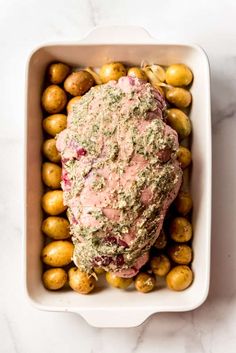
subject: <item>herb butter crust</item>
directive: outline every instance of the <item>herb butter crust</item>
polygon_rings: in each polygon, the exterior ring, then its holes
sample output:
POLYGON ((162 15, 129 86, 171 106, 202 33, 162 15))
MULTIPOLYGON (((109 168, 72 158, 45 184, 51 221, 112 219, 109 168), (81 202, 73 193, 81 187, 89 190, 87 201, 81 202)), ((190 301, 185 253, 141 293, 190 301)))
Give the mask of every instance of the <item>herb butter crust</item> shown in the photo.
POLYGON ((147 261, 149 250, 156 240, 160 232, 167 209, 177 195, 182 179, 182 171, 176 159, 176 152, 179 147, 177 133, 165 123, 163 117, 165 102, 161 94, 149 84, 137 79, 129 77, 121 77, 118 82, 112 81, 106 84, 94 87, 79 100, 68 117, 68 127, 57 136, 57 147, 61 154, 62 160, 62 188, 64 192, 64 202, 68 207, 68 215, 73 242, 75 246, 73 260, 80 269, 87 272, 92 272, 93 267, 102 267, 106 270, 116 272, 117 276, 133 277, 147 261))

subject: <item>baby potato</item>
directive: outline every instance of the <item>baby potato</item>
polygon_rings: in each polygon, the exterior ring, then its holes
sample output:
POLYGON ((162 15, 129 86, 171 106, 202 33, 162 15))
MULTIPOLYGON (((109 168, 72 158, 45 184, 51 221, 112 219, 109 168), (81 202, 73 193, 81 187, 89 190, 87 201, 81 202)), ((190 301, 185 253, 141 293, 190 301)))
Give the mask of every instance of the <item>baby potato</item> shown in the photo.
POLYGON ((95 284, 95 278, 90 275, 82 271, 75 267, 74 267, 70 269, 68 273, 69 279, 69 284, 72 289, 77 292, 81 294, 87 294, 91 292, 94 288, 95 284))
POLYGON ((69 227, 69 223, 67 219, 63 218, 64 217, 48 216, 42 223, 42 230, 44 234, 53 239, 58 240, 66 239, 70 237, 69 227))
POLYGON ((185 138, 189 136, 191 132, 191 124, 190 120, 186 114, 180 110, 178 109, 172 108, 167 110, 166 111, 168 124, 176 131, 181 139, 185 138))
POLYGON ((182 169, 184 169, 188 167, 191 163, 192 159, 192 155, 190 150, 189 149, 185 147, 180 145, 178 150, 177 153, 177 158, 180 164, 182 169))
POLYGON ((161 277, 165 276, 170 270, 171 266, 170 262, 167 256, 163 255, 159 255, 152 258, 150 263, 152 271, 155 275, 157 275, 161 277))
POLYGON ((136 277, 135 282, 135 286, 136 290, 143 293, 147 293, 153 290, 155 286, 156 281, 154 277, 152 275, 145 273, 140 272, 136 277))
POLYGON ((67 102, 67 97, 65 92, 63 89, 56 85, 51 85, 45 89, 42 96, 42 105, 45 111, 49 112, 47 113, 53 114, 61 112, 65 107, 67 102))
POLYGON ((62 168, 56 164, 55 163, 45 162, 42 166, 42 179, 44 183, 44 184, 53 189, 57 189, 60 188, 61 178, 62 172, 62 168))
POLYGON ((128 68, 128 72, 127 75, 133 77, 140 79, 147 82, 148 78, 146 74, 141 68, 137 67, 133 67, 129 69, 128 68))
POLYGON ((52 190, 54 191, 49 191, 44 194, 42 198, 42 207, 45 212, 50 215, 54 216, 58 215, 62 213, 66 210, 67 206, 66 207, 63 203, 63 191, 61 190, 52 190))
POLYGON ((192 98, 191 93, 187 90, 183 88, 177 87, 173 87, 166 90, 166 97, 168 101, 176 106, 176 107, 181 108, 185 108, 189 106, 191 102, 192 98))
POLYGON ((72 243, 68 241, 64 240, 60 240, 56 241, 53 241, 46 245, 43 249, 41 255, 42 261, 46 264, 52 267, 60 267, 68 265, 72 260, 72 258, 74 247, 72 243))
POLYGON ((192 251, 191 247, 185 244, 174 244, 169 248, 168 253, 172 261, 173 261, 178 264, 186 265, 190 263, 192 260, 192 251))
POLYGON ((125 76, 126 76, 126 70, 123 64, 118 62, 113 62, 115 63, 111 63, 103 65, 100 70, 99 74, 103 83, 106 83, 110 81, 111 80, 115 80, 117 81, 120 77, 125 76))
POLYGON ((186 218, 182 217, 177 217, 173 219, 170 224, 170 233, 171 239, 177 242, 185 242, 189 241, 192 237, 192 226, 191 224, 186 218))
POLYGON ((52 139, 48 139, 44 141, 42 148, 42 151, 45 157, 50 161, 56 163, 58 163, 61 159, 60 153, 58 151, 56 147, 56 141, 53 137, 52 139))
POLYGON ((166 281, 168 288, 177 291, 181 291, 189 287, 192 282, 193 278, 193 274, 191 269, 188 266, 184 265, 180 265, 175 267, 167 274, 166 281))
POLYGON ((166 247, 167 243, 167 238, 165 233, 163 229, 162 230, 159 235, 155 243, 154 242, 154 247, 157 249, 164 249, 166 247))
POLYGON ((77 97, 72 97, 74 98, 70 99, 67 105, 67 112, 68 114, 73 110, 73 106, 78 103, 78 102, 81 98, 81 96, 75 96, 77 97))
POLYGON ((193 202, 191 196, 188 192, 180 191, 176 198, 174 204, 175 202, 175 207, 178 213, 179 213, 184 216, 186 216, 191 210, 193 206, 193 202))
POLYGON ((133 279, 131 278, 126 278, 118 277, 115 273, 111 272, 106 272, 106 279, 109 284, 113 287, 121 289, 125 289, 129 287, 133 281, 133 279))
POLYGON ((49 81, 53 84, 59 84, 63 82, 69 73, 70 71, 70 67, 67 65, 63 63, 54 63, 50 65, 48 69, 48 75, 49 81))
POLYGON ((66 79, 64 83, 64 89, 73 96, 80 96, 87 92, 94 84, 94 80, 91 74, 86 71, 77 71, 79 72, 74 72, 69 75, 66 79))
POLYGON ((189 85, 192 81, 193 79, 193 75, 190 69, 184 64, 173 64, 168 67, 166 71, 166 80, 167 84, 174 86, 185 86, 189 85))
POLYGON ((50 290, 57 290, 62 288, 65 284, 67 280, 67 274, 65 270, 61 268, 53 268, 48 270, 43 273, 43 283, 45 287, 46 288, 50 290))
POLYGON ((45 132, 54 137, 66 128, 67 124, 67 119, 66 115, 62 114, 56 114, 49 116, 43 120, 43 128, 45 131, 45 132))

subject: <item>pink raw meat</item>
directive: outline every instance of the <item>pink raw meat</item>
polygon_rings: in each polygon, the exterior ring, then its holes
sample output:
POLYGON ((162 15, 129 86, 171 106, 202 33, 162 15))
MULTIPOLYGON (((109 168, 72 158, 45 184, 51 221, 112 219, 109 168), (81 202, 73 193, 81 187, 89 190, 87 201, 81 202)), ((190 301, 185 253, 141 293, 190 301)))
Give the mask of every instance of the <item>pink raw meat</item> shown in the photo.
POLYGON ((112 81, 104 85, 95 87, 82 97, 69 116, 67 129, 58 135, 57 142, 57 147, 62 157, 64 202, 68 207, 68 213, 73 241, 75 245, 74 261, 78 267, 87 272, 91 272, 93 267, 97 266, 102 267, 107 271, 114 271, 118 276, 129 277, 136 275, 138 271, 147 261, 150 247, 154 244, 160 232, 167 209, 177 195, 182 179, 182 172, 176 157, 176 152, 179 147, 177 133, 164 123, 163 114, 165 107, 165 101, 158 91, 149 84, 135 78, 123 77, 118 82, 112 81))

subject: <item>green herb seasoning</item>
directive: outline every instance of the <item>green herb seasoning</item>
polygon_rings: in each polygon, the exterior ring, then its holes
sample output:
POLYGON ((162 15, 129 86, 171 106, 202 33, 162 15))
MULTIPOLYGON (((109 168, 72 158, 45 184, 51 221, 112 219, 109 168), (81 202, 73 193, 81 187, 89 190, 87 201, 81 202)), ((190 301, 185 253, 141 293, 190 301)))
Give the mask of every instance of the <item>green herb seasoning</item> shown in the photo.
POLYGON ((155 241, 158 230, 162 224, 166 210, 178 191, 182 175, 181 169, 176 161, 176 152, 178 148, 177 134, 163 122, 161 111, 166 107, 162 99, 149 83, 144 83, 136 79, 125 77, 117 82, 113 82, 93 88, 81 98, 68 119, 68 128, 59 135, 58 142, 61 151, 63 164, 63 171, 67 178, 61 183, 64 190, 64 200, 68 207, 68 215, 71 226, 71 232, 75 246, 74 260, 81 269, 90 272, 93 266, 99 264, 107 270, 125 270, 134 266, 138 258, 147 252, 155 241), (118 261, 122 255, 122 262, 118 261))

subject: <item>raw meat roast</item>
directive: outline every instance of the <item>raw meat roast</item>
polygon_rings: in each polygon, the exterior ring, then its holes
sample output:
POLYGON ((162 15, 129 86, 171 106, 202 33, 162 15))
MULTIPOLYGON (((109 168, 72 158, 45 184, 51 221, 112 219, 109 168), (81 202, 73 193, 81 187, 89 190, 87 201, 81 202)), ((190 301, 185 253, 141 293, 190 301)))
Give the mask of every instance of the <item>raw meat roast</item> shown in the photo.
POLYGON ((131 277, 137 274, 138 270, 147 262, 149 250, 156 240, 162 228, 164 217, 169 206, 176 196, 182 180, 182 172, 176 157, 176 152, 178 148, 178 138, 176 132, 164 122, 163 112, 165 108, 165 102, 161 94, 149 84, 137 79, 129 77, 121 77, 118 82, 112 81, 106 84, 94 87, 82 97, 68 117, 68 127, 57 136, 57 148, 61 152, 63 173, 62 187, 64 191, 64 202, 68 207, 68 214, 72 237, 75 247, 73 259, 77 266, 83 271, 92 272, 94 267, 102 267, 107 271, 114 271, 118 276, 131 277))

